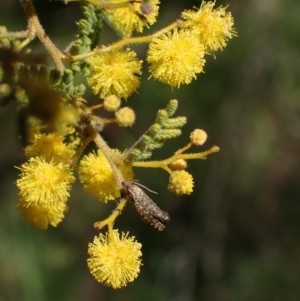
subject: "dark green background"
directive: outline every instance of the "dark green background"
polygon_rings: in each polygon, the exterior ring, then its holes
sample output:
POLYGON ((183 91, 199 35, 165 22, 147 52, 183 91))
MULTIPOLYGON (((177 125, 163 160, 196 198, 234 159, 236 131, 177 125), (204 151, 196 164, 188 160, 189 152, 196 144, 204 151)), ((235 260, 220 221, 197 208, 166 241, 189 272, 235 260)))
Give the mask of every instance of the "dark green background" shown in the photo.
MULTIPOLYGON (((97 232, 93 229, 93 223, 106 217, 113 208, 113 204, 104 205, 84 193, 79 183, 75 184, 69 203, 70 209, 64 221, 55 229, 40 231, 26 225, 16 207, 17 191, 14 185, 19 172, 13 167, 20 165, 25 159, 17 127, 17 114, 13 104, 0 108, 0 301, 52 301, 56 300, 71 301, 95 300, 134 301, 227 301, 275 301, 279 300, 296 301, 300 299, 300 135, 300 18, 300 2, 296 0, 248 0, 217 1, 217 5, 227 5, 234 16, 238 37, 231 40, 225 50, 207 58, 205 70, 191 85, 174 89, 148 78, 146 63, 141 89, 127 103, 137 111, 137 122, 131 130, 108 125, 104 136, 111 146, 126 149, 152 124, 158 109, 165 107, 169 99, 177 98, 180 104, 177 114, 187 116, 188 124, 184 127, 182 136, 167 143, 164 148, 154 153, 155 160, 167 157, 188 142, 190 132, 195 128, 204 128, 210 136, 204 147, 192 151, 203 150, 213 145, 220 145, 221 151, 204 161, 190 161, 188 171, 194 175, 195 189, 192 195, 179 197, 167 191, 168 175, 161 170, 137 169, 136 176, 140 182, 160 193, 152 198, 171 215, 171 222, 163 232, 159 232, 143 222, 131 205, 127 206, 115 226, 124 231, 130 231, 143 246, 143 266, 138 279, 120 291, 105 287, 94 280, 86 267, 87 245, 97 232)), ((65 5, 53 2, 35 1, 45 30, 60 48, 65 48, 76 34, 74 21, 82 17, 76 3, 65 5)), ((0 5, 1 24, 12 30, 25 29, 26 23, 18 1, 1 0, 0 5)), ((166 25, 178 18, 182 9, 198 5, 198 1, 162 1, 159 21, 153 30, 166 25)), ((42 53, 43 49, 36 40, 31 47, 42 53)), ((111 31, 105 30, 104 43, 111 40, 111 31)), ((138 48, 140 57, 144 56, 145 46, 138 48)))

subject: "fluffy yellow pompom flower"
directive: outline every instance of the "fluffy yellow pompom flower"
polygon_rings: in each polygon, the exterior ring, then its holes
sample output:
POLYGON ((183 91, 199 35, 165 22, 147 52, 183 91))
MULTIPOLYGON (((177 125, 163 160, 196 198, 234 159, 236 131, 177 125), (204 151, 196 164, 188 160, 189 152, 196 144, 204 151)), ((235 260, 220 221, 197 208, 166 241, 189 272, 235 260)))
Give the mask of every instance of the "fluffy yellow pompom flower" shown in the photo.
MULTIPOLYGON (((145 14, 144 10, 141 7, 142 3, 137 1, 132 3, 127 6, 129 7, 115 9, 107 11, 107 16, 108 14, 110 20, 114 25, 116 29, 124 31, 127 34, 131 34, 133 31, 142 32, 144 27, 148 27, 155 23, 159 8, 159 0, 149 0, 147 4, 151 5, 152 9, 149 13, 145 14)), ((108 0, 107 3, 115 3, 120 2, 120 0, 108 0)))
POLYGON ((113 94, 120 98, 128 98, 132 93, 136 91, 140 84, 140 80, 136 74, 141 74, 141 67, 142 61, 138 60, 134 51, 127 50, 123 51, 117 51, 95 55, 88 59, 89 63, 91 64, 89 76, 87 78, 87 82, 92 89, 94 94, 98 94, 102 98, 113 94))
POLYGON ((69 196, 69 192, 71 185, 75 180, 68 165, 61 163, 57 163, 52 160, 48 162, 45 158, 38 157, 31 158, 19 168, 21 171, 20 179, 18 179, 16 183, 19 190, 19 194, 28 206, 42 205, 45 206, 51 206, 60 202, 65 202, 69 196))
MULTIPOLYGON (((117 185, 113 172, 109 163, 105 157, 99 149, 97 153, 91 153, 86 156, 81 160, 79 168, 79 178, 83 185, 86 192, 97 197, 100 201, 106 202, 110 200, 114 200, 120 196, 120 189, 117 185)), ((131 167, 121 166, 120 170, 127 181, 133 178, 133 173, 131 167)))
POLYGON ((27 223, 31 224, 40 229, 45 230, 47 229, 49 225, 55 227, 62 221, 64 217, 64 213, 66 212, 68 208, 64 202, 60 202, 52 203, 48 206, 38 205, 32 205, 28 206, 28 203, 22 199, 19 199, 18 205, 25 220, 27 223))
POLYGON ((214 2, 202 2, 200 9, 198 11, 192 10, 187 10, 182 13, 182 18, 186 21, 183 26, 191 31, 192 34, 196 34, 200 40, 204 45, 207 51, 212 52, 222 48, 226 46, 228 40, 237 34, 233 27, 234 22, 232 16, 230 12, 226 12, 226 8, 222 7, 218 7, 217 9, 213 9, 215 4, 215 0, 214 2))
POLYGON ((101 234, 95 237, 93 243, 89 243, 88 250, 89 257, 87 261, 89 270, 98 282, 114 288, 119 288, 127 285, 128 282, 132 282, 137 276, 140 271, 141 259, 140 261, 141 251, 141 244, 135 241, 134 242, 134 237, 128 237, 128 233, 122 233, 121 238, 117 230, 113 230, 110 234, 105 235, 101 234))
POLYGON ((187 172, 183 170, 179 171, 175 171, 170 175, 168 189, 173 192, 174 192, 178 195, 186 194, 190 194, 193 190, 193 185, 194 187, 192 175, 187 172))
POLYGON ((178 87, 182 84, 189 84, 196 75, 197 74, 203 71, 203 67, 205 62, 204 57, 204 47, 196 37, 189 32, 175 29, 172 34, 169 32, 154 39, 150 44, 147 56, 147 60, 150 64, 149 69, 154 78, 173 87, 178 87))
POLYGON ((75 149, 79 142, 79 139, 77 139, 71 143, 67 145, 64 141, 66 137, 65 134, 69 134, 73 133, 74 129, 69 128, 64 135, 56 132, 47 134, 41 133, 34 133, 32 139, 32 144, 25 148, 25 152, 28 157, 40 156, 50 161, 50 160, 54 158, 57 160, 67 160, 71 158, 75 153, 75 149))

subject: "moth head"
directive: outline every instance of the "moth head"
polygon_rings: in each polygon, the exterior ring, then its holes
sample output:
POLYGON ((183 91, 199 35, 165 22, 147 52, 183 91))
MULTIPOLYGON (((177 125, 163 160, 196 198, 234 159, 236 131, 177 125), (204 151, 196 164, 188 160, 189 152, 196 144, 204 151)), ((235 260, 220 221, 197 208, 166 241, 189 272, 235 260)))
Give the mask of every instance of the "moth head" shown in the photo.
POLYGON ((122 181, 121 184, 123 187, 122 189, 121 187, 120 194, 121 192, 121 197, 127 198, 131 198, 132 200, 133 196, 131 192, 131 189, 133 185, 131 182, 126 181, 122 181))

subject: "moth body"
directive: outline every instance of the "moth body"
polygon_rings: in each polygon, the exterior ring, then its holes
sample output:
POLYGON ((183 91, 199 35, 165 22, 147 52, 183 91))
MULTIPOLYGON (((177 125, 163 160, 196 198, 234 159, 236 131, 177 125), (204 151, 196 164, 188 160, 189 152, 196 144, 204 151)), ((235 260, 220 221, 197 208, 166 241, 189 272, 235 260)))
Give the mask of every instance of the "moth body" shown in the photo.
POLYGON ((143 220, 151 225, 155 228, 161 231, 165 228, 166 224, 170 222, 170 218, 169 214, 165 211, 161 210, 156 204, 140 187, 133 183, 128 181, 123 181, 122 183, 124 196, 127 200, 131 201, 136 209, 143 219, 143 220))

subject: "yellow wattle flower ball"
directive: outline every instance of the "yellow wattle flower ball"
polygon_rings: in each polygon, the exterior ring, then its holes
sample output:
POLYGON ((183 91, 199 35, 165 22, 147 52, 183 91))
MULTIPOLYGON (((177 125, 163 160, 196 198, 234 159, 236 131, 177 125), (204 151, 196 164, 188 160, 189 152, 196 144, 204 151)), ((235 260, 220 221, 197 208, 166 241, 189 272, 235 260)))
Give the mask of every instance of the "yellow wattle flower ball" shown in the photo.
MULTIPOLYGON (((83 185, 86 192, 97 197, 101 201, 105 202, 109 201, 114 200, 120 196, 120 189, 117 185, 113 172, 109 163, 106 158, 100 150, 98 150, 97 153, 91 153, 85 156, 81 161, 79 167, 79 178, 83 185)), ((129 180, 133 178, 132 167, 120 166, 120 170, 126 180, 129 180)))
POLYGON ((99 282, 116 289, 126 286, 128 282, 132 282, 136 278, 140 271, 141 259, 141 244, 135 241, 133 237, 128 237, 128 233, 119 235, 118 230, 114 230, 107 234, 100 234, 94 238, 93 243, 89 243, 88 248, 88 253, 90 257, 87 259, 88 267, 91 273, 95 278, 99 282))
POLYGON ((67 160, 71 158, 75 153, 76 148, 79 143, 79 139, 75 139, 72 143, 67 144, 64 142, 66 135, 74 133, 74 129, 70 127, 65 129, 63 133, 54 132, 52 133, 46 133, 48 134, 38 132, 32 133, 32 144, 31 144, 25 148, 25 152, 28 157, 32 157, 39 156, 44 158, 49 161, 53 158, 57 160, 67 160))
POLYGON ((185 171, 186 170, 183 170, 179 171, 175 171, 171 173, 169 180, 168 189, 173 192, 174 192, 178 195, 186 194, 190 194, 193 190, 193 186, 194 186, 192 175, 185 171))
POLYGON ((233 29, 234 22, 233 18, 230 12, 226 12, 226 7, 219 7, 214 10, 215 1, 211 2, 207 2, 203 1, 200 7, 197 11, 195 10, 184 10, 181 16, 184 21, 182 26, 198 37, 199 41, 205 46, 205 50, 209 52, 213 52, 226 46, 228 40, 235 36, 236 36, 236 32, 234 28, 233 29))
MULTIPOLYGON (((133 31, 142 32, 144 27, 148 27, 156 22, 156 18, 158 14, 159 6, 159 0, 149 0, 147 5, 151 5, 151 11, 148 9, 146 12, 144 8, 140 6, 146 5, 138 1, 128 4, 128 7, 119 8, 106 11, 110 21, 114 24, 115 28, 124 32, 127 34, 131 34, 133 31)), ((115 3, 120 2, 120 0, 108 0, 107 3, 115 3)))
POLYGON ((137 75, 141 74, 141 69, 142 61, 138 60, 136 56, 136 53, 127 49, 128 50, 122 50, 105 53, 92 56, 88 60, 90 64, 90 73, 87 78, 88 85, 92 88, 94 94, 98 94, 102 98, 113 94, 120 98, 124 98, 127 99, 132 93, 136 91, 140 84, 140 80, 137 75))
POLYGON ((27 206, 34 206, 38 205, 47 206, 51 206, 61 202, 66 202, 69 196, 69 192, 71 185, 75 180, 68 165, 60 162, 58 163, 53 160, 48 161, 41 157, 34 157, 31 158, 19 168, 21 172, 20 177, 17 181, 16 184, 19 189, 19 194, 27 206))
POLYGON ((31 224, 36 227, 42 230, 46 230, 49 225, 55 227, 62 221, 64 217, 64 213, 68 210, 66 203, 62 202, 52 203, 47 206, 39 205, 41 204, 35 205, 28 205, 28 203, 21 198, 18 203, 18 206, 21 211, 22 215, 27 223, 31 224))
POLYGON ((154 39, 150 44, 147 56, 147 60, 149 64, 149 70, 154 78, 173 87, 178 87, 182 84, 188 84, 195 78, 198 73, 202 72, 205 61, 204 56, 204 47, 196 36, 187 31, 175 29, 172 33, 168 32, 154 39))

